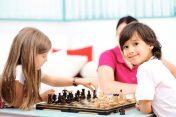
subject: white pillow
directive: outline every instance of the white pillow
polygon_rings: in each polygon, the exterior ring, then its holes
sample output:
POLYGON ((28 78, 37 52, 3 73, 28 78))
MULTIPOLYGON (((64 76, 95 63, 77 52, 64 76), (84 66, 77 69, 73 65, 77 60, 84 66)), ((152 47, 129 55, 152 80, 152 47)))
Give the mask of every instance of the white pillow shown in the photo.
POLYGON ((69 77, 73 77, 78 74, 81 69, 86 62, 87 62, 87 58, 84 56, 70 55, 66 55, 65 52, 59 52, 61 51, 57 52, 56 52, 49 55, 48 60, 43 66, 42 68, 45 73, 52 76, 69 77))
POLYGON ((98 64, 96 62, 90 61, 92 62, 87 62, 83 67, 80 72, 80 75, 85 78, 97 78, 98 76, 97 70, 98 64))

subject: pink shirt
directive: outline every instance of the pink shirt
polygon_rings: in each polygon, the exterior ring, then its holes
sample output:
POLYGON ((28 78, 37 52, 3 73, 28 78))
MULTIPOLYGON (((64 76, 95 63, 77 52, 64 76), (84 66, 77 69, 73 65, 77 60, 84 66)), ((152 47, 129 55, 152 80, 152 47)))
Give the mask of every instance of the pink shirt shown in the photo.
POLYGON ((137 70, 137 66, 132 69, 131 69, 128 67, 123 59, 123 57, 119 47, 118 46, 114 48, 106 51, 101 54, 99 61, 99 66, 106 65, 110 67, 114 70, 115 78, 115 80, 120 82, 132 84, 136 84, 137 82, 137 76, 136 78, 137 70), (113 52, 114 50, 114 54, 113 52))

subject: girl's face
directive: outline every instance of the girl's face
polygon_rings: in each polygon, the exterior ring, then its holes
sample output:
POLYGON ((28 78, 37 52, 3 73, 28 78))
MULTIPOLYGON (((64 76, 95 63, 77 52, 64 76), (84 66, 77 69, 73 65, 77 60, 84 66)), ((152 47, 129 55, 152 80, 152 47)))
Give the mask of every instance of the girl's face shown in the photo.
POLYGON ((127 41, 124 43, 123 48, 123 53, 125 58, 131 62, 131 64, 135 65, 139 65, 146 61, 148 61, 152 56, 152 52, 153 46, 151 46, 147 44, 139 37, 137 33, 134 33, 132 37, 133 38, 131 38, 127 41))
POLYGON ((43 64, 47 61, 48 51, 47 53, 39 54, 37 54, 35 61, 37 70, 39 70, 43 64))

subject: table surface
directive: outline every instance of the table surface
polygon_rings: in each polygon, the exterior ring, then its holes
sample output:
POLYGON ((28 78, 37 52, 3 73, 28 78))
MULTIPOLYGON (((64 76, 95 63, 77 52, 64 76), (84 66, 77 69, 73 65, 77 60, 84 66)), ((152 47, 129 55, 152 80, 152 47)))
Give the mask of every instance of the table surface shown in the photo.
MULTIPOLYGON (((119 117, 123 116, 118 113, 113 113, 109 115, 100 115, 92 113, 78 113, 66 112, 62 112, 58 110, 39 110, 33 109, 29 111, 23 111, 19 109, 9 108, 3 108, 5 109, 0 109, 0 116, 13 117, 11 116, 16 117, 22 117, 26 116, 24 117, 35 116, 33 117, 38 116, 46 116, 44 117, 49 116, 54 117, 58 116, 63 117, 91 117, 118 117, 119 115, 119 117)), ((131 108, 125 109, 125 116, 130 117, 139 117, 137 116, 143 117, 150 116, 152 115, 146 115, 137 110, 133 107, 131 108)))

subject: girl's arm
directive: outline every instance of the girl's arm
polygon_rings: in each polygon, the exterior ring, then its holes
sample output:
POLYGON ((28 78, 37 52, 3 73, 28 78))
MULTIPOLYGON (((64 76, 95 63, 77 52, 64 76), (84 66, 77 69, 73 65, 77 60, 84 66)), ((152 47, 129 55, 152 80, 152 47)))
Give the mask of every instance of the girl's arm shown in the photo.
POLYGON ((66 86, 73 86, 73 82, 75 79, 75 83, 78 85, 82 85, 86 87, 87 87, 92 90, 97 88, 98 86, 98 82, 96 78, 79 78, 73 79, 75 78, 61 77, 54 77, 47 75, 45 75, 43 79, 42 77, 42 82, 49 85, 56 87, 61 86, 59 87, 66 86))
POLYGON ((166 66, 173 75, 176 79, 176 66, 171 63, 168 61, 164 59, 162 59, 162 63, 166 66))
POLYGON ((22 85, 19 81, 15 81, 15 87, 16 99, 12 105, 12 106, 17 107, 18 107, 22 104, 23 98, 23 83, 22 85))
POLYGON ((98 69, 98 76, 100 84, 100 87, 102 91, 106 94, 110 94, 119 92, 122 88, 124 94, 133 93, 134 93, 137 85, 135 84, 122 83, 114 80, 115 79, 114 76, 114 72, 112 68, 108 66, 104 65, 102 67, 101 65, 98 69))
POLYGON ((150 100, 139 100, 138 105, 138 109, 142 112, 146 114, 148 114, 152 113, 152 101, 150 100))

